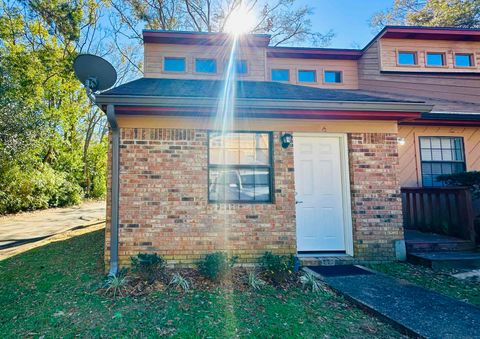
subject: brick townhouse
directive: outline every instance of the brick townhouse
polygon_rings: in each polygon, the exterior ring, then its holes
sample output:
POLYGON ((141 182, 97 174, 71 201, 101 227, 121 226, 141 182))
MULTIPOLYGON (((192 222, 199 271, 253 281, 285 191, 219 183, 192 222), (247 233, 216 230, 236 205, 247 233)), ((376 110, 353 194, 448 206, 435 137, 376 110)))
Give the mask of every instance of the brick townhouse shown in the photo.
POLYGON ((239 262, 252 263, 266 251, 296 255, 303 260, 318 259, 331 262, 381 262, 401 258, 405 249, 400 187, 440 186, 437 175, 480 169, 480 91, 480 30, 386 26, 364 49, 339 49, 270 47, 268 35, 244 35, 236 42, 227 34, 162 31, 144 31, 144 77, 116 87, 97 96, 96 101, 106 111, 111 124, 110 169, 105 253, 107 265, 128 265, 130 256, 142 252, 157 252, 173 264, 190 265, 208 252, 226 251, 239 257, 239 262), (233 72, 234 95, 230 109, 231 122, 227 129, 219 130, 219 111, 224 115, 225 87, 229 72, 233 72), (237 51, 230 53, 235 42, 237 51))

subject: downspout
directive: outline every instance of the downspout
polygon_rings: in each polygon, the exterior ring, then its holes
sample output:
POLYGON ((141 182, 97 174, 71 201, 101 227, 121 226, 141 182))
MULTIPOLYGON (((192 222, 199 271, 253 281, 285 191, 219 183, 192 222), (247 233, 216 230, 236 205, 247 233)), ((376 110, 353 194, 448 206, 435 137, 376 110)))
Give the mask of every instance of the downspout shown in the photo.
POLYGON ((107 119, 111 129, 112 135, 112 148, 111 171, 111 207, 110 240, 110 263, 109 276, 115 276, 118 272, 118 247, 119 199, 119 147, 120 135, 118 126, 115 115, 115 110, 114 105, 110 104, 107 107, 107 119))

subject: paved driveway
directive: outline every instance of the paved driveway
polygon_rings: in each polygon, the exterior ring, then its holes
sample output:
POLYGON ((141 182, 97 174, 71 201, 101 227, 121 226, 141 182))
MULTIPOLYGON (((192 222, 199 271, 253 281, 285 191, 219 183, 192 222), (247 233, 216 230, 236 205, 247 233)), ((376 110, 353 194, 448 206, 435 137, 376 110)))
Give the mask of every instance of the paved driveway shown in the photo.
POLYGON ((105 220, 105 201, 100 202, 87 202, 77 206, 66 208, 58 208, 28 213, 22 213, 17 215, 0 217, 0 248, 13 245, 33 241, 66 231, 77 227, 97 223, 105 220))

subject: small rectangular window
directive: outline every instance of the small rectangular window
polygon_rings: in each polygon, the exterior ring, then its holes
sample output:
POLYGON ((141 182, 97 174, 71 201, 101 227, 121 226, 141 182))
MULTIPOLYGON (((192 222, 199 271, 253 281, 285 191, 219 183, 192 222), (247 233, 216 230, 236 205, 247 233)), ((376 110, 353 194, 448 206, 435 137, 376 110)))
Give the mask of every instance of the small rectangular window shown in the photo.
POLYGON ((463 172, 466 170, 465 161, 463 142, 463 138, 459 137, 419 137, 420 145, 421 171, 423 186, 443 186, 443 182, 436 180, 439 175, 463 172))
POLYGON ((273 173, 271 149, 271 134, 266 132, 236 132, 226 133, 210 132, 209 137, 209 202, 234 202, 249 203, 272 202, 272 177, 273 173))
POLYGON ((237 74, 247 74, 248 70, 247 61, 245 60, 237 60, 235 66, 235 70, 237 74))
POLYGON ((401 51, 403 52, 398 52, 398 54, 397 61, 399 65, 417 65, 417 54, 414 52, 407 52, 401 51))
POLYGON ((426 65, 429 66, 444 66, 445 64, 445 54, 443 53, 432 53, 428 52, 426 58, 426 65))
POLYGON ((324 82, 327 83, 342 83, 342 72, 338 71, 325 71, 324 74, 324 82))
POLYGON ((460 67, 471 67, 474 65, 473 58, 473 54, 455 54, 455 66, 460 67))
POLYGON ((271 72, 271 77, 272 81, 289 81, 289 70, 287 69, 272 69, 271 72))
POLYGON ((316 71, 314 70, 299 70, 298 73, 298 81, 301 82, 312 83, 316 82, 316 71))
POLYGON ((217 69, 216 60, 214 59, 196 59, 195 62, 195 72, 200 73, 216 73, 217 69))
POLYGON ((171 72, 185 72, 186 69, 186 65, 185 58, 168 57, 164 57, 164 71, 171 72))

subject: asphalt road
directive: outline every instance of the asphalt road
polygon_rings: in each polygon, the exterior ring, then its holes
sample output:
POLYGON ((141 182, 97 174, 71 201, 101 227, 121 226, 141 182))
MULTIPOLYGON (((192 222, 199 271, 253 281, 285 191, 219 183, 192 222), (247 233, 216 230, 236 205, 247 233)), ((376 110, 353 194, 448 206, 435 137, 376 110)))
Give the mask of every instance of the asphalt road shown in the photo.
POLYGON ((9 216, 0 217, 0 249, 14 246, 43 239, 75 228, 98 223, 105 220, 106 211, 105 206, 105 201, 99 202, 87 202, 77 206, 65 208, 57 208, 20 214, 9 216))

